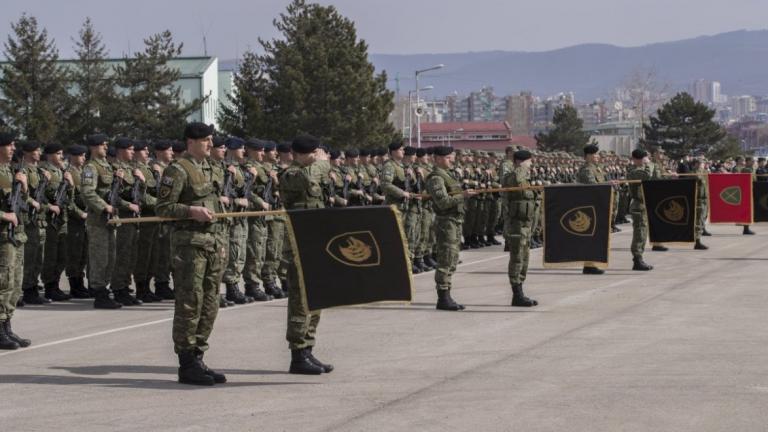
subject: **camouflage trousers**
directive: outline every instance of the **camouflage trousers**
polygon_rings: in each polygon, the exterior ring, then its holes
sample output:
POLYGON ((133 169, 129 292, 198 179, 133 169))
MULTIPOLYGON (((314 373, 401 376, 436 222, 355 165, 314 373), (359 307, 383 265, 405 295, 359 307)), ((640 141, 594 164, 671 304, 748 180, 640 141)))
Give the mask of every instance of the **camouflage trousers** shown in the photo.
POLYGON ((109 284, 115 264, 115 251, 116 233, 115 229, 111 226, 106 225, 106 221, 103 215, 89 213, 86 222, 86 227, 88 234, 88 269, 89 287, 95 289, 106 288, 109 284))
POLYGON ((227 284, 239 284, 245 263, 246 255, 246 250, 248 238, 248 221, 244 218, 234 218, 229 228, 228 259, 226 268, 223 274, 223 282, 227 284))
POLYGON ((175 306, 172 330, 175 353, 194 350, 206 351, 208 347, 208 340, 218 313, 220 285, 226 259, 226 246, 223 235, 195 233, 184 231, 175 231, 172 240, 172 264, 175 294, 175 306), (191 242, 194 237, 194 246, 191 242))
POLYGON ((632 254, 633 258, 642 258, 647 241, 648 235, 648 223, 646 218, 645 209, 641 206, 633 203, 630 211, 631 219, 632 217, 633 232, 630 250, 632 254))
POLYGON ((16 246, 7 241, 0 241, 0 322, 8 320, 12 318, 18 301, 21 296, 22 290, 22 283, 24 263, 24 245, 16 246))
POLYGON ((37 286, 42 269, 43 261, 43 256, 46 234, 45 228, 36 223, 30 223, 25 226, 25 230, 27 237, 27 242, 24 246, 24 263, 22 288, 32 288, 37 286))
POLYGON ((139 234, 139 224, 125 224, 117 227, 116 231, 115 252, 115 263, 111 277, 110 284, 112 289, 123 289, 131 286, 133 270, 135 267, 137 246, 136 246, 139 234))
POLYGON ((148 283, 155 273, 157 268, 160 245, 158 239, 158 234, 160 225, 156 223, 145 223, 140 225, 136 241, 135 264, 133 268, 133 276, 136 283, 148 283))
POLYGON ((154 275, 155 284, 162 283, 169 283, 171 278, 171 247, 172 227, 167 224, 162 224, 158 227, 156 243, 155 244, 157 248, 157 259, 154 268, 154 275))
POLYGON ((489 220, 490 216, 491 202, 487 197, 483 196, 482 198, 478 200, 477 211, 476 216, 474 220, 474 226, 471 231, 471 234, 481 237, 486 235, 487 227, 489 220))
POLYGON ((53 284, 58 283, 60 277, 66 266, 67 246, 67 232, 66 225, 58 230, 49 224, 46 230, 46 237, 43 255, 43 263, 41 271, 41 279, 44 284, 53 284))
POLYGON ((243 278, 246 284, 257 284, 261 282, 261 272, 264 264, 265 252, 265 247, 267 236, 267 230, 266 223, 263 217, 258 217, 254 218, 248 218, 248 234, 246 246, 246 253, 243 271, 243 278))
POLYGON ((293 253, 292 249, 288 254, 289 264, 287 277, 288 287, 287 326, 286 339, 289 345, 289 349, 294 350, 301 349, 314 346, 316 342, 316 334, 321 315, 321 311, 309 312, 304 298, 301 294, 301 290, 299 284, 298 270, 293 260, 293 253))
POLYGON ((451 282, 452 276, 456 269, 458 263, 462 233, 462 220, 456 217, 440 216, 435 216, 435 234, 436 238, 435 249, 437 253, 437 267, 435 270, 435 281, 437 290, 450 290, 452 286, 451 282))
POLYGON ((470 197, 466 202, 466 211, 462 226, 462 234, 464 237, 468 237, 473 234, 474 229, 476 221, 479 216, 480 206, 478 197, 470 197))
POLYGON ((505 221, 504 232, 504 236, 508 246, 510 256, 508 266, 508 277, 511 284, 522 284, 526 278, 529 261, 530 241, 532 230, 533 221, 508 218, 505 221))
POLYGON ((261 273, 261 278, 264 283, 276 283, 279 278, 278 271, 281 263, 283 252, 283 243, 285 236, 285 221, 281 218, 276 217, 266 222, 267 232, 267 238, 265 246, 265 253, 264 264, 261 273))
POLYGON ((418 228, 419 232, 419 236, 418 245, 415 250, 415 257, 423 257, 432 253, 432 242, 434 242, 433 227, 435 216, 434 212, 430 210, 424 209, 421 215, 418 228))
POLYGON ((87 246, 88 242, 85 225, 85 221, 74 221, 70 219, 68 222, 68 228, 66 238, 66 273, 68 277, 83 277, 87 264, 87 246))
POLYGON ((500 221, 502 208, 501 203, 501 199, 495 198, 489 202, 488 217, 487 222, 485 228, 485 235, 492 237, 496 235, 496 228, 500 221))
POLYGON ((695 236, 695 240, 700 240, 705 228, 706 221, 707 215, 707 201, 699 199, 697 202, 696 210, 697 214, 696 215, 695 236))
POLYGON ((413 204, 404 215, 404 227, 407 240, 410 257, 412 259, 416 257, 416 249, 417 249, 420 237, 420 229, 421 209, 413 204))

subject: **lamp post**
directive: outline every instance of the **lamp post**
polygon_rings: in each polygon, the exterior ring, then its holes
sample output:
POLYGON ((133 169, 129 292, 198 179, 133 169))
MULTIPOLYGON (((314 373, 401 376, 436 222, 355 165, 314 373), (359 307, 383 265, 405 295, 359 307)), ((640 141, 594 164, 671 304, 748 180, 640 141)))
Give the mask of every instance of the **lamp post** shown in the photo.
MULTIPOLYGON (((410 90, 408 94, 409 118, 409 124, 408 128, 409 134, 409 146, 412 146, 412 139, 413 109, 414 111, 412 100, 412 95, 414 92, 414 90, 410 90)), ((418 107, 419 101, 418 91, 428 91, 434 89, 434 87, 430 85, 416 90, 415 92, 417 95, 416 103, 418 107)), ((417 115, 417 124, 419 124, 419 118, 417 115)), ((419 140, 420 143, 420 137, 419 140)))
MULTIPOLYGON (((419 75, 426 72, 443 68, 444 66, 443 64, 439 64, 428 68, 417 70, 415 72, 416 96, 417 104, 419 100, 419 75)), ((420 118, 417 117, 417 147, 421 147, 420 122, 420 118)))

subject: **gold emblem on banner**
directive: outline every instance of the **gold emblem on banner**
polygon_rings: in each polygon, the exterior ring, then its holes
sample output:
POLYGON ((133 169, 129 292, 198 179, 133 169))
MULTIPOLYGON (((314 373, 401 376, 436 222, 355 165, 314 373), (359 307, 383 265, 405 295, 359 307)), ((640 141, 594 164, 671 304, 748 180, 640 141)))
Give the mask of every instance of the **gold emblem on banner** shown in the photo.
POLYGON ((737 206, 741 204, 742 196, 742 192, 740 186, 733 186, 723 189, 720 193, 720 198, 726 203, 732 205, 737 206))
POLYGON ((596 228, 596 219, 597 217, 595 208, 592 206, 574 208, 568 211, 561 217, 560 222, 562 228, 568 233, 579 236, 594 236, 596 228))
POLYGON ((355 267, 371 267, 380 265, 380 248, 376 239, 371 231, 360 231, 358 232, 350 232, 338 235, 332 238, 326 245, 326 250, 330 256, 339 262, 345 265, 355 267))
POLYGON ((655 210, 655 213, 663 222, 674 225, 687 225, 689 221, 690 209, 689 203, 687 197, 683 196, 673 196, 665 199, 658 203, 655 210))

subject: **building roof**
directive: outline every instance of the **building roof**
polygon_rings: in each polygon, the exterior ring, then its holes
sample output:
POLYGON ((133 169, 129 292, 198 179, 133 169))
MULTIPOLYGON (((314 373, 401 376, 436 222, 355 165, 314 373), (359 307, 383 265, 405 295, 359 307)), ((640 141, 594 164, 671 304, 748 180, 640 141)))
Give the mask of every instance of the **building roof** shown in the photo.
POLYGON ((472 132, 483 132, 487 133, 496 132, 509 134, 512 131, 510 126, 507 122, 504 121, 500 122, 453 122, 431 123, 421 123, 421 133, 451 133, 460 130, 465 133, 472 132))
MULTIPOLYGON (((178 69, 181 74, 181 78, 199 78, 211 67, 213 63, 217 61, 217 57, 177 57, 168 61, 167 65, 171 68, 178 69)), ((126 58, 111 58, 105 59, 105 63, 110 67, 110 71, 113 71, 116 66, 124 64, 126 58)), ((65 68, 70 69, 75 67, 80 61, 75 59, 58 60, 58 63, 65 68)), ((0 65, 7 64, 7 61, 1 61, 0 65)))

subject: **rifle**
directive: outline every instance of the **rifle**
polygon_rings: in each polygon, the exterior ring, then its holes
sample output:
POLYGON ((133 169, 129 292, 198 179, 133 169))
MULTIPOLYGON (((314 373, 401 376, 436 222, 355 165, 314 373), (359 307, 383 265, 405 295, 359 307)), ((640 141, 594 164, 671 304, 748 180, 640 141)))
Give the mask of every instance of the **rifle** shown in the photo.
MULTIPOLYGON (((45 193, 49 182, 48 177, 44 176, 40 168, 37 168, 39 177, 39 182, 34 195, 33 199, 42 206, 47 203, 47 199, 45 193)), ((34 220, 38 210, 34 206, 29 209, 30 220, 34 220)))
POLYGON ((69 184, 62 178, 61 182, 58 187, 56 191, 54 196, 54 200, 53 204, 60 208, 59 214, 53 214, 51 218, 51 223, 54 228, 58 230, 63 225, 62 216, 68 201, 69 184))
POLYGON ((349 186, 350 182, 346 175, 345 176, 343 180, 342 193, 342 197, 346 200, 348 200, 349 186))
POLYGON ((143 198, 144 194, 144 182, 135 177, 131 192, 131 199, 132 203, 138 206, 139 210, 133 213, 133 217, 141 217, 141 202, 143 198))
POLYGON ((117 204, 119 199, 120 191, 122 187, 122 179, 117 176, 113 176, 112 185, 111 183, 110 190, 105 197, 105 201, 114 209, 112 213, 106 215, 107 221, 112 220, 115 216, 115 212, 117 212, 117 204))
POLYGON ((224 182, 223 187, 222 194, 230 200, 230 204, 229 207, 232 208, 234 203, 231 201, 237 198, 235 190, 234 191, 233 176, 229 170, 225 169, 224 174, 224 182))
MULTIPOLYGON (((15 214, 17 218, 17 224, 19 225, 22 223, 21 216, 23 210, 22 191, 22 183, 15 179, 15 174, 19 173, 23 168, 23 162, 20 162, 14 171, 14 179, 12 183, 12 189, 10 194, 8 197, 8 209, 15 214)), ((15 226, 9 222, 8 227, 8 239, 14 247, 18 247, 22 244, 15 238, 15 226)))
POLYGON ((252 197, 253 188, 254 188, 256 178, 251 172, 246 170, 244 173, 244 177, 243 198, 244 198, 250 201, 252 197))
POLYGON ((159 197, 160 188, 161 184, 161 173, 153 168, 151 168, 151 170, 153 177, 155 181, 155 185, 156 193, 155 197, 159 197))
MULTIPOLYGON (((357 190, 361 191, 364 194, 366 193, 366 190, 362 180, 362 176, 358 174, 357 179, 356 186, 357 190)), ((367 199, 364 195, 362 199, 361 202, 363 206, 365 206, 369 204, 368 197, 367 199)))
POLYGON ((274 206, 276 202, 273 193, 273 178, 270 176, 268 176, 268 180, 264 188, 262 195, 262 199, 266 202, 272 206, 274 206))

